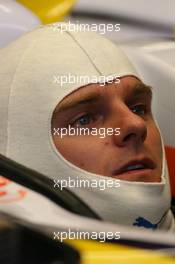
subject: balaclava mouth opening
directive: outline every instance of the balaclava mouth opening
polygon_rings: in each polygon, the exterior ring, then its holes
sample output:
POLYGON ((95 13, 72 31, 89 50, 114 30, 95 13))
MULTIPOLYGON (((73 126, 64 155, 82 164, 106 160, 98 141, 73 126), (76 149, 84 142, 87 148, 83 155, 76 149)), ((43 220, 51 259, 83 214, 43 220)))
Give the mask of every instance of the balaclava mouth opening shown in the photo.
MULTIPOLYGON (((38 171, 55 179, 63 180, 69 177, 74 180, 79 179, 97 180, 102 179, 106 180, 108 177, 90 173, 75 166, 66 160, 57 150, 53 142, 51 131, 51 121, 54 109, 59 102, 66 96, 78 88, 91 83, 91 79, 95 76, 99 77, 104 76, 121 77, 131 75, 139 78, 138 74, 123 52, 111 42, 99 35, 92 32, 70 32, 67 28, 61 33, 60 24, 54 25, 42 26, 27 34, 10 45, 0 51, 1 64, 0 73, 0 118, 1 122, 0 135, 0 152, 10 158, 30 168, 38 171), (68 75, 68 74, 76 76, 88 76, 89 82, 83 81, 78 78, 76 82, 72 83, 68 82, 61 86, 54 81, 56 76, 68 75)), ((168 172, 163 147, 162 174, 160 183, 151 183, 120 181, 120 188, 106 189, 102 191, 97 188, 71 188, 70 190, 74 192, 85 202, 104 220, 113 222, 119 224, 152 229, 160 229, 169 230, 173 228, 174 220, 170 208, 170 194, 168 172)))

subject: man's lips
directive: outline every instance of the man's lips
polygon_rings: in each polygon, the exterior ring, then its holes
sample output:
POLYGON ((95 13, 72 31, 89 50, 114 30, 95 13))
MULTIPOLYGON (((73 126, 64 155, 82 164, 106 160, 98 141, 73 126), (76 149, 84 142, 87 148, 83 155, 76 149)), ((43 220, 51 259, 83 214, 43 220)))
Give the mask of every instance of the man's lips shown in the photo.
POLYGON ((134 174, 139 174, 137 175, 149 173, 156 168, 156 165, 151 159, 147 158, 141 158, 143 159, 138 159, 132 160, 124 164, 118 168, 113 171, 112 174, 113 176, 117 176, 126 174, 130 174, 130 176, 134 174))

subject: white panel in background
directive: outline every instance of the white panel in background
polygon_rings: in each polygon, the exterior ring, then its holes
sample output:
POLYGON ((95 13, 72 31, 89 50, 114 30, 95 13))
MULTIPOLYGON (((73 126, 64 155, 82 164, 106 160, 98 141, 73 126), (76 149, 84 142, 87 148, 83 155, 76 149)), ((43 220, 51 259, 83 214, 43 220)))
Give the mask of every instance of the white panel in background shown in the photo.
POLYGON ((75 10, 88 11, 86 12, 91 11, 98 13, 104 13, 112 15, 118 15, 128 17, 134 19, 147 20, 151 22, 158 23, 159 23, 163 25, 175 25, 175 17, 174 13, 175 7, 175 1, 173 0, 168 0, 164 1, 156 0, 147 1, 143 0, 107 0, 109 1, 103 0, 79 0, 76 5, 74 9, 75 10))
POLYGON ((10 0, 0 0, 0 48, 5 46, 26 32, 31 30, 38 25, 41 24, 40 20, 30 11, 28 10, 20 4, 14 1, 10 0))

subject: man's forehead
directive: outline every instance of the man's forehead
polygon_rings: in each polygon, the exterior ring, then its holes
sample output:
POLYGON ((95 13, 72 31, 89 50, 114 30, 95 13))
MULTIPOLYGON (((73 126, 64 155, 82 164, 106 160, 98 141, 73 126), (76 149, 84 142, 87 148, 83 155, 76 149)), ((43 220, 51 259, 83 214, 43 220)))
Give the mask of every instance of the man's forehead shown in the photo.
MULTIPOLYGON (((56 112, 58 111, 60 112, 66 110, 67 108, 71 108, 76 106, 76 105, 85 103, 97 101, 102 95, 104 90, 102 89, 107 89, 109 84, 105 85, 106 86, 101 86, 98 84, 91 84, 86 86, 85 86, 78 89, 63 99, 58 105, 55 110, 56 112)), ((134 96, 139 96, 143 94, 148 94, 152 95, 152 88, 149 86, 140 81, 135 82, 137 83, 130 84, 127 86, 133 97, 134 96)), ((122 88, 125 89, 126 87, 122 88)))

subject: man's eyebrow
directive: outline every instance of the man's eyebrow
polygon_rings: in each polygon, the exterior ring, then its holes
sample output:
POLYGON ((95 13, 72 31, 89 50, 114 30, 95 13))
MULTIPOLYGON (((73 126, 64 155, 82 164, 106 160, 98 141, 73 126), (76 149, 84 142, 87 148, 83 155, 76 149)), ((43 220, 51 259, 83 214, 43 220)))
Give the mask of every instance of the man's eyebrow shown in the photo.
MULTIPOLYGON (((86 91, 83 95, 81 91, 77 93, 79 94, 77 95, 76 91, 72 96, 70 95, 66 98, 56 107, 55 112, 61 112, 72 108, 78 105, 81 105, 95 102, 100 99, 99 98, 100 95, 98 91, 91 91, 91 93, 87 92, 86 91), (75 96, 75 100, 74 98, 75 96)), ((149 86, 143 83, 138 83, 140 84, 135 85, 134 89, 132 93, 132 94, 134 97, 138 97, 142 95, 143 94, 150 94, 148 95, 152 96, 152 87, 149 86)))
POLYGON ((58 112, 58 111, 61 112, 69 109, 74 107, 78 105, 86 104, 90 103, 95 102, 99 99, 99 92, 95 91, 92 92, 87 94, 85 93, 83 96, 80 92, 80 95, 76 96, 76 98, 75 99, 70 96, 70 98, 68 97, 66 102, 63 102, 58 105, 55 111, 58 112))
POLYGON ((132 93, 132 94, 134 97, 138 97, 144 94, 147 94, 151 96, 152 98, 152 87, 143 83, 138 83, 140 84, 136 84, 132 93))

